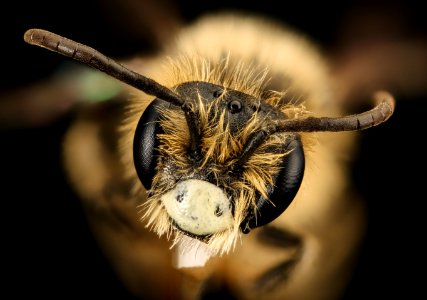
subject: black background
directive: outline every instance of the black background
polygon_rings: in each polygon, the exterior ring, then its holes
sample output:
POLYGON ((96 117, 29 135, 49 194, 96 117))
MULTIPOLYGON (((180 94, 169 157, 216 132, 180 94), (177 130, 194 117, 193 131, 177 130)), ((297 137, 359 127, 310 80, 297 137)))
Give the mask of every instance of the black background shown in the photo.
MULTIPOLYGON (((79 202, 64 180, 59 158, 61 138, 73 116, 65 115, 48 123, 28 128, 13 128, 0 131, 1 205, 1 285, 8 298, 38 297, 50 299, 94 297, 99 298, 131 298, 117 280, 92 237, 79 202)), ((396 113, 386 124, 364 132, 360 153, 354 168, 354 179, 367 202, 369 210, 368 234, 352 281, 344 299, 387 298, 393 296, 408 299, 424 293, 425 269, 424 222, 426 213, 422 206, 426 198, 424 193, 425 165, 424 151, 426 94, 398 98, 396 113)), ((117 17, 105 8, 101 0, 48 3, 49 1, 13 1, 1 12, 1 90, 22 87, 54 72, 63 60, 61 56, 25 44, 22 37, 25 30, 34 27, 46 28, 90 45, 117 58, 153 47, 148 38, 137 39, 122 26, 116 25, 117 17)), ((283 2, 279 8, 276 1, 264 1, 242 5, 227 1, 203 1, 191 5, 182 1, 174 1, 182 20, 190 20, 203 12, 226 7, 242 8, 268 14, 285 21, 311 36, 327 50, 335 46, 340 25, 349 12, 360 7, 382 3, 378 1, 365 2, 327 3, 319 1, 313 4, 302 1, 283 2)), ((385 2, 399 13, 408 15, 415 32, 423 34, 427 32, 424 11, 416 2, 385 2)))

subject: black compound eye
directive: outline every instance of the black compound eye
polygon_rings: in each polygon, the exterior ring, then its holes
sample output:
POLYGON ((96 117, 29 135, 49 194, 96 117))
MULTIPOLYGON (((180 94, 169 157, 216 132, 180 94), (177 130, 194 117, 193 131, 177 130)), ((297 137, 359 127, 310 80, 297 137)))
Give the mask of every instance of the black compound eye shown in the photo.
POLYGON ((157 107, 170 104, 162 100, 156 99, 150 103, 150 104, 143 113, 138 123, 134 137, 133 152, 135 167, 139 178, 146 190, 151 188, 153 178, 156 172, 157 160, 158 156, 157 149, 159 145, 159 140, 156 135, 164 132, 159 123, 160 117, 157 107))
POLYGON ((248 233, 250 229, 262 226, 271 222, 282 214, 292 201, 297 194, 303 178, 305 166, 305 158, 302 143, 299 137, 297 137, 289 143, 285 151, 292 150, 288 155, 284 156, 281 164, 282 168, 278 175, 276 177, 274 187, 269 189, 269 200, 266 199, 261 196, 257 202, 257 214, 255 215, 252 210, 241 224, 242 233, 248 233))
POLYGON ((242 103, 238 100, 233 100, 228 103, 228 108, 232 114, 240 112, 242 109, 242 103))

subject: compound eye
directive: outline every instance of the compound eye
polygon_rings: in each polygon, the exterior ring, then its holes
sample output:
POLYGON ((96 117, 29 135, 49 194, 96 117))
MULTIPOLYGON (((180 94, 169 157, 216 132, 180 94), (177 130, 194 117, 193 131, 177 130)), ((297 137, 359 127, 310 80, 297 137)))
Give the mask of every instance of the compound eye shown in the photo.
POLYGON ((158 134, 163 133, 163 129, 161 127, 159 122, 160 118, 160 115, 157 109, 162 105, 170 105, 162 100, 156 99, 149 104, 149 105, 143 113, 139 121, 135 132, 133 148, 134 163, 138 176, 144 187, 147 190, 151 188, 152 181, 156 171, 157 161, 158 155, 157 151, 159 144, 158 134))
POLYGON ((242 233, 248 233, 251 229, 265 225, 271 222, 281 215, 290 204, 292 202, 298 191, 302 181, 305 167, 305 158, 302 143, 299 137, 297 137, 289 143, 284 151, 292 151, 284 157, 281 164, 282 169, 277 175, 275 179, 275 184, 269 189, 269 198, 268 200, 261 196, 257 202, 257 211, 256 216, 251 210, 241 225, 242 233))
POLYGON ((240 112, 242 109, 242 103, 238 100, 233 100, 228 103, 228 108, 229 110, 232 114, 240 112))

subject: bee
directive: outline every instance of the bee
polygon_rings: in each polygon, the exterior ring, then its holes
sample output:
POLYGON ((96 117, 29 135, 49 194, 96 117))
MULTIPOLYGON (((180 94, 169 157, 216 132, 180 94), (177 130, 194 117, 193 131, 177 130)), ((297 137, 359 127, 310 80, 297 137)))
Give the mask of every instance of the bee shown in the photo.
POLYGON ((330 77, 327 62, 317 47, 301 34, 265 18, 234 13, 207 15, 181 31, 174 42, 167 45, 162 52, 135 71, 92 48, 45 30, 29 29, 23 37, 27 43, 46 48, 101 71, 130 87, 128 93, 134 95, 114 107, 117 121, 107 134, 115 143, 113 155, 99 156, 100 125, 83 119, 72 128, 64 142, 64 160, 70 179, 83 198, 92 200, 90 215, 105 201, 116 213, 116 220, 138 234, 132 236, 139 246, 132 250, 125 237, 109 233, 101 218, 92 217, 94 229, 121 277, 135 294, 142 295, 141 281, 155 281, 151 291, 157 296, 162 286, 174 286, 173 298, 202 298, 214 289, 226 290, 238 298, 336 299, 345 287, 364 227, 362 205, 353 194, 348 175, 351 154, 357 141, 355 132, 376 126, 388 120, 394 111, 394 99, 387 91, 378 91, 374 96, 374 108, 361 113, 344 115, 344 108, 338 105, 334 84, 330 77), (111 197, 107 201, 103 192, 106 187, 114 190, 118 182, 124 183, 119 191, 110 192, 111 197), (158 270, 157 275, 146 276, 150 267, 158 270), (173 283, 162 282, 166 275, 173 283), (135 268, 138 276, 130 275, 135 268), (175 256, 168 256, 174 250, 175 256))

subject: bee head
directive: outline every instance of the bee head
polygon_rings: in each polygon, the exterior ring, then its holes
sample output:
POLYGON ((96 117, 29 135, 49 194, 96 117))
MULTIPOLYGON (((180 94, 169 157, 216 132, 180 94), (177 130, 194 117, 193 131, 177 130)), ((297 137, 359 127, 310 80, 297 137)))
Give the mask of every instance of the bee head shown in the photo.
POLYGON ((187 235, 206 241, 217 235, 226 232, 235 232, 240 228, 244 233, 248 233, 250 229, 269 223, 282 213, 289 205, 297 192, 303 177, 304 169, 304 155, 301 141, 297 133, 282 133, 270 134, 266 131, 271 125, 288 118, 285 113, 263 100, 244 93, 211 83, 198 81, 182 83, 174 89, 177 94, 191 103, 192 114, 187 114, 179 107, 157 98, 150 104, 141 117, 136 130, 134 141, 134 162, 139 177, 144 186, 149 192, 149 213, 157 231, 161 234, 169 230, 169 224, 187 235))

